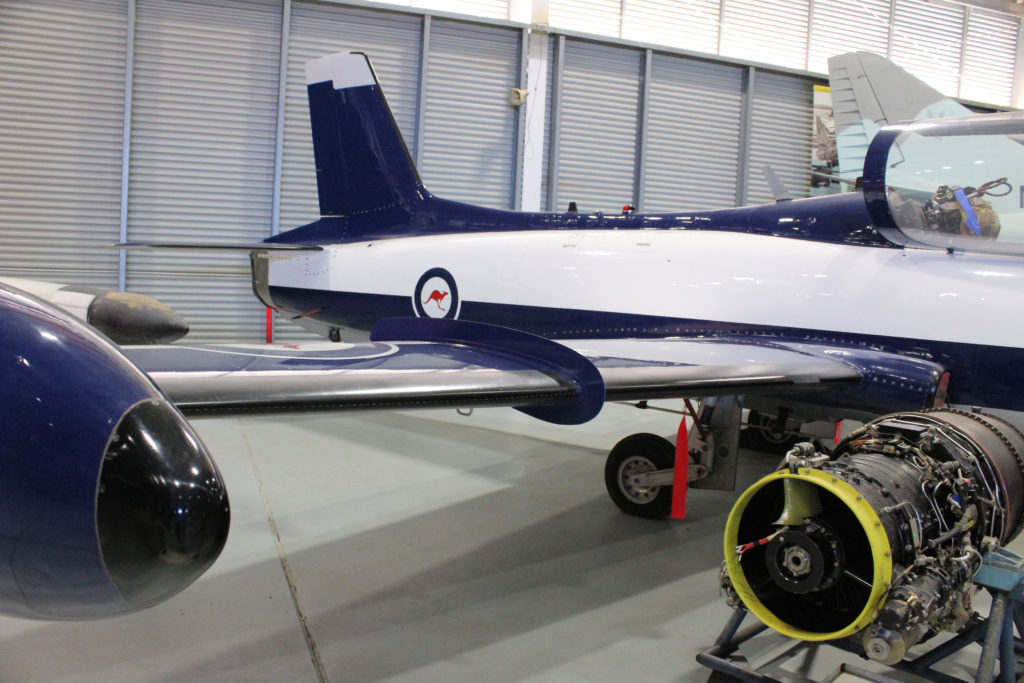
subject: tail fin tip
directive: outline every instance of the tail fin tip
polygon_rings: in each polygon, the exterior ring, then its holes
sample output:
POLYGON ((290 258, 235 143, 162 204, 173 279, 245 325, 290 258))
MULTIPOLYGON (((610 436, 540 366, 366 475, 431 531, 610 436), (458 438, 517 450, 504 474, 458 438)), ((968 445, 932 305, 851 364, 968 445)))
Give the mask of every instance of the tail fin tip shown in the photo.
POLYGON ((366 54, 358 52, 343 52, 329 55, 309 61, 305 66, 307 85, 328 81, 331 81, 335 90, 368 85, 378 85, 366 54))

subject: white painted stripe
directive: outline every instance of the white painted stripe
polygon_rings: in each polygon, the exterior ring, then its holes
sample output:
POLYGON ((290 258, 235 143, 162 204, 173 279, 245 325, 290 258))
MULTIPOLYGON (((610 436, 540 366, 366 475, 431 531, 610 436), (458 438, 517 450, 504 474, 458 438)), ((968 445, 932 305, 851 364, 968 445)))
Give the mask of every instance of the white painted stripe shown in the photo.
POLYGON ((356 53, 337 53, 310 61, 305 64, 307 85, 331 80, 335 89, 341 89, 376 84, 376 80, 365 55, 356 53))
POLYGON ((87 321, 89 306, 97 296, 93 294, 63 290, 66 284, 16 278, 2 277, 0 282, 20 289, 61 308, 83 321, 87 321))
POLYGON ((410 297, 410 316, 414 289, 419 277, 430 268, 443 267, 454 276, 462 301, 634 314, 1015 347, 1024 345, 1024 259, 928 250, 859 247, 726 232, 653 230, 594 231, 539 231, 418 237, 329 246, 322 252, 298 256, 272 256, 270 285, 410 297))
POLYGON ((10 277, 0 277, 0 284, 5 284, 9 286, 18 288, 35 296, 48 301, 52 301, 52 296, 58 291, 67 285, 63 283, 57 283, 10 277))
POLYGON ((63 290, 59 290, 50 297, 49 301, 88 323, 88 311, 89 307, 96 298, 96 295, 92 294, 63 290))

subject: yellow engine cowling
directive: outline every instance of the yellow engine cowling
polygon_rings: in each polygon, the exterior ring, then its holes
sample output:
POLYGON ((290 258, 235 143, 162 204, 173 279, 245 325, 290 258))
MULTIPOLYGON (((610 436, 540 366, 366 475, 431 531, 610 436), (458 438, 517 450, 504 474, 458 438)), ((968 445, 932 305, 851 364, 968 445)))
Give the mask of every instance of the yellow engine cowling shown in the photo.
POLYGON ((844 440, 830 456, 817 453, 806 444, 790 452, 784 468, 759 480, 739 497, 727 521, 724 542, 726 568, 723 586, 768 626, 788 636, 810 641, 827 641, 860 633, 868 656, 891 664, 926 633, 959 628, 970 603, 972 578, 985 548, 1006 543, 1020 532, 1024 495, 1024 437, 1012 424, 989 415, 946 409, 886 416, 873 421, 844 440))

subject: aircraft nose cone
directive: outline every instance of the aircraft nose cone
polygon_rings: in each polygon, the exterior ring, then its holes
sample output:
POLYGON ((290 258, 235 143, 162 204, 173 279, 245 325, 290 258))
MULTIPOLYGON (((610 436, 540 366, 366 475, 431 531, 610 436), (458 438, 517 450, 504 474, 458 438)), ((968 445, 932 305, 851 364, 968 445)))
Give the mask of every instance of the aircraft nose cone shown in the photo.
POLYGON ((137 608, 155 604, 179 592, 201 575, 219 555, 227 538, 230 517, 227 493, 219 472, 201 442, 181 415, 165 401, 149 400, 135 405, 122 417, 111 439, 101 468, 96 513, 101 552, 107 572, 126 601, 137 608))

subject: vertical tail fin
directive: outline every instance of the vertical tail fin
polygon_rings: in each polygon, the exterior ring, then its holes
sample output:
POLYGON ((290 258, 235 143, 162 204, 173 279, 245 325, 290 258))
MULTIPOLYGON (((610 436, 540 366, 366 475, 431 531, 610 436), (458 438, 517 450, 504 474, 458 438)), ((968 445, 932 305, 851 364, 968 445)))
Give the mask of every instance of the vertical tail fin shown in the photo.
POLYGON ((423 195, 423 186, 368 59, 364 53, 338 53, 306 63, 306 77, 321 216, 351 216, 395 206, 407 207, 423 195))
POLYGON ((854 52, 830 57, 828 63, 840 173, 860 174, 867 149, 876 132, 883 126, 907 120, 971 115, 970 110, 944 95, 887 59, 869 52, 854 52))

